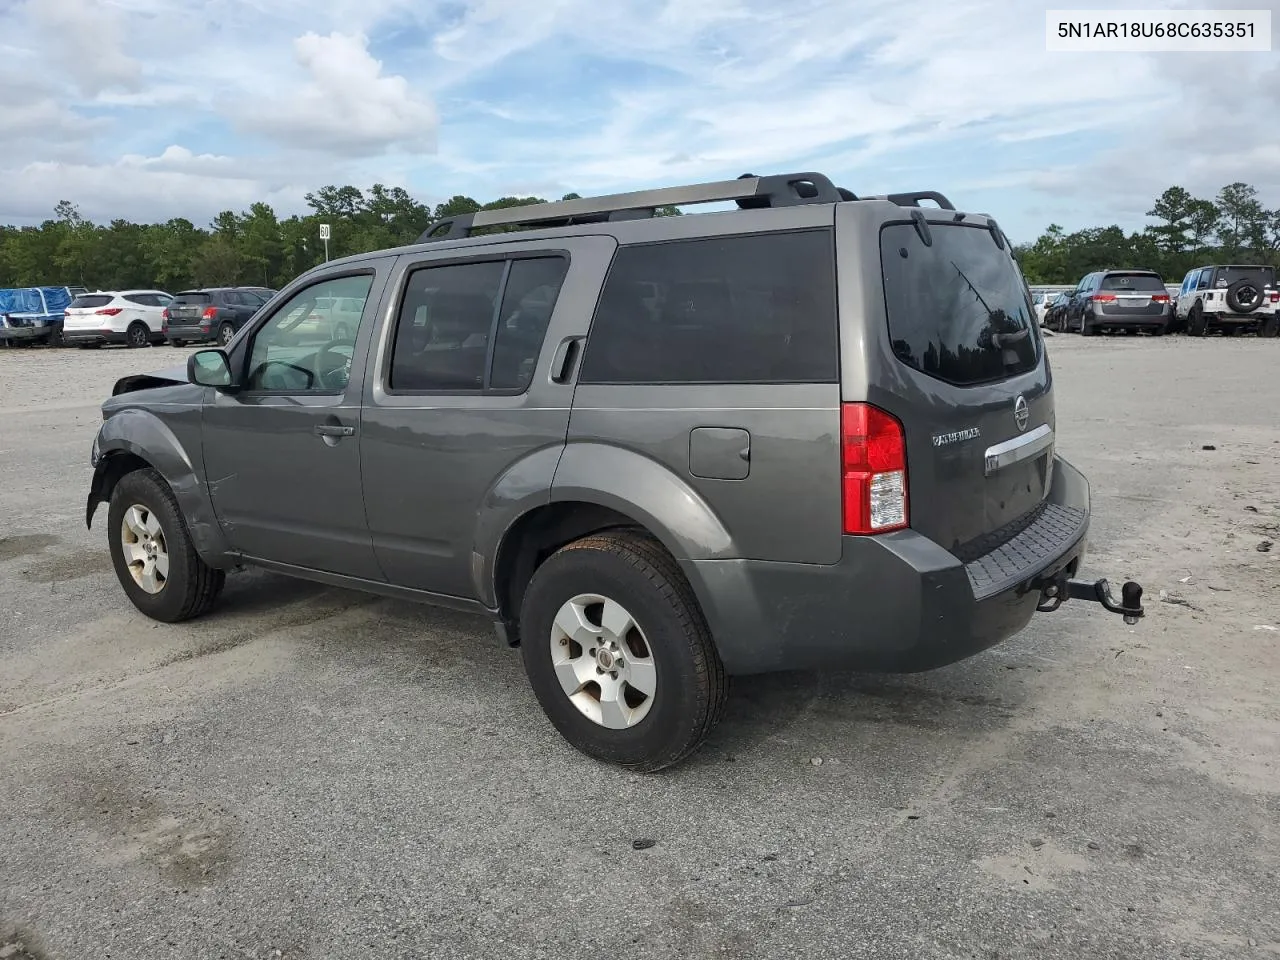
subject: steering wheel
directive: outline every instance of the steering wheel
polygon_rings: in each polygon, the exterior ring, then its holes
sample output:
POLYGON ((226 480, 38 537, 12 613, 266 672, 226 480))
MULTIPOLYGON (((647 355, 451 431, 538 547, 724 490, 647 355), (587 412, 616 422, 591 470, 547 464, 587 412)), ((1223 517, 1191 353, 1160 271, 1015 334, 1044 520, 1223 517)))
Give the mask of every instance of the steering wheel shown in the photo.
POLYGON ((315 376, 318 383, 331 390, 344 390, 350 380, 351 367, 355 343, 354 338, 333 339, 317 349, 314 355, 315 376))

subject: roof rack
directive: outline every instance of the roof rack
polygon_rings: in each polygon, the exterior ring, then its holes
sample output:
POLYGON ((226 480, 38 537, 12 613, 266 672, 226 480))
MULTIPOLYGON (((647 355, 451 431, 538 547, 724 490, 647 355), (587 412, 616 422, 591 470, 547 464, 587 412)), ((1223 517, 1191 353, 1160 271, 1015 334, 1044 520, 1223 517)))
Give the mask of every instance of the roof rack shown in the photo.
MULTIPOLYGON (((477 230, 495 227, 551 227, 652 218, 659 208, 732 201, 742 209, 760 209, 859 200, 852 191, 837 187, 823 174, 812 172, 759 176, 747 173, 733 180, 721 181, 480 211, 442 219, 431 223, 419 238, 420 243, 468 238, 477 230)), ((918 206, 921 200, 932 200, 945 210, 954 211, 956 207, 943 195, 935 191, 916 191, 861 199, 887 200, 900 206, 918 206)))
POLYGON ((828 203, 857 199, 850 191, 836 188, 827 176, 810 172, 765 176, 743 175, 737 179, 481 211, 443 219, 432 223, 420 237, 419 242, 467 238, 477 229, 500 226, 546 227, 649 218, 661 207, 735 201, 741 209, 750 209, 828 203))

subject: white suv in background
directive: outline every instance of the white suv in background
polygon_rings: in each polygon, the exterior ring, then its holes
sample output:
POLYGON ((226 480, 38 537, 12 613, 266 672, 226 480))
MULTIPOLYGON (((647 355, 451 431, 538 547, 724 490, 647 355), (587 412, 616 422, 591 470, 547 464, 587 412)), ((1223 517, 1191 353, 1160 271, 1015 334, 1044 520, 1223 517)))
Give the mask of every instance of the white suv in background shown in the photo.
POLYGON ((97 346, 104 344, 125 344, 133 348, 164 341, 162 330, 164 309, 173 298, 172 294, 157 290, 128 290, 124 291, 100 291, 78 295, 64 313, 63 342, 68 345, 97 346))
POLYGON ((1280 336, 1280 288, 1277 284, 1275 268, 1269 265, 1211 265, 1191 270, 1185 277, 1176 300, 1176 323, 1193 336, 1203 336, 1216 330, 1238 334, 1253 329, 1262 337, 1280 336))

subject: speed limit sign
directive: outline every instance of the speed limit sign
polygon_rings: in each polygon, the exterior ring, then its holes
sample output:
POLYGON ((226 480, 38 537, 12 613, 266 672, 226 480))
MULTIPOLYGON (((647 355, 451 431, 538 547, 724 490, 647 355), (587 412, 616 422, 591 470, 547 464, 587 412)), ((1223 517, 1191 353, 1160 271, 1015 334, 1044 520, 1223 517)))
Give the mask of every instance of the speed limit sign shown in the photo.
POLYGON ((321 240, 328 240, 331 236, 331 226, 327 223, 323 223, 319 225, 319 235, 321 240))

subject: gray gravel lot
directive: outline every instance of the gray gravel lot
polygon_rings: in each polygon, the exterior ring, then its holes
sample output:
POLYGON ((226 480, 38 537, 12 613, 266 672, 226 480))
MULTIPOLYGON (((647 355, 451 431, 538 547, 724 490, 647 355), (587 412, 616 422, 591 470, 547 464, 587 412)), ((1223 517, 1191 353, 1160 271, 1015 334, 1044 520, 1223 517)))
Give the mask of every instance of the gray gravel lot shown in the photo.
POLYGON ((810 957, 927 958, 1218 958, 1280 955, 1280 371, 1280 341, 1054 337, 1049 341, 1057 381, 1059 450, 1092 478, 1095 510, 1089 571, 1147 586, 1149 617, 1133 629, 1083 603, 1038 618, 1024 634, 984 655, 932 674, 888 678, 836 673, 741 679, 725 721, 691 761, 662 775, 631 775, 583 758, 561 741, 539 711, 513 651, 499 648, 487 624, 472 618, 253 573, 234 576, 216 613, 176 628, 146 621, 129 606, 111 573, 102 529, 84 530, 89 448, 101 401, 118 375, 171 365, 185 350, 0 351, 0 958, 810 957))

